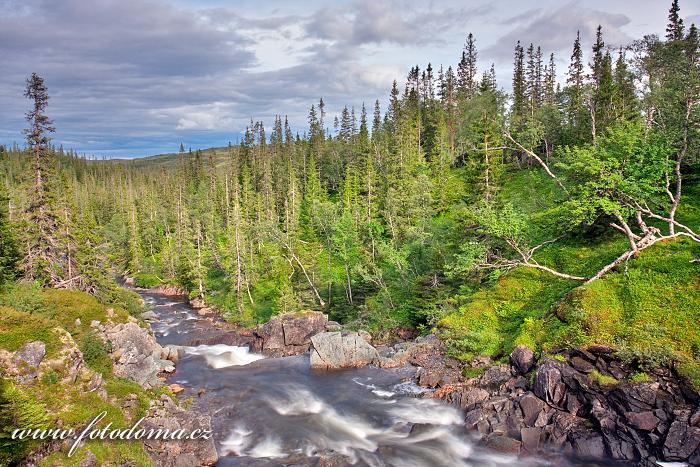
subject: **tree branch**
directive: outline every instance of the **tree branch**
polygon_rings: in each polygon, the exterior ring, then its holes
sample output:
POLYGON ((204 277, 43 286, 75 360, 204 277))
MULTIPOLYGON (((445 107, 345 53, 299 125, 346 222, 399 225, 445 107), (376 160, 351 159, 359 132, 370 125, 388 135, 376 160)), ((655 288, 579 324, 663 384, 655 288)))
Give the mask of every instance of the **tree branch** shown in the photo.
POLYGON ((506 131, 504 134, 505 137, 515 144, 518 148, 524 152, 530 157, 536 160, 544 169, 549 176, 554 179, 558 186, 568 195, 569 193, 558 177, 553 173, 545 162, 536 154, 532 151, 527 149, 514 139, 509 132, 506 131))

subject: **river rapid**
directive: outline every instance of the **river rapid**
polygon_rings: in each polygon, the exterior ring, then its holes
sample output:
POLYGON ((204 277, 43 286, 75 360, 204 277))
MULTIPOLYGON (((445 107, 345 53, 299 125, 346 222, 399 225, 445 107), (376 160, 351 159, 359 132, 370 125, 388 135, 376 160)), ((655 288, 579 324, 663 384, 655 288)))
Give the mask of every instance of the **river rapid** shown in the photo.
POLYGON ((337 465, 380 466, 505 466, 524 465, 517 458, 488 452, 477 446, 474 439, 463 427, 463 413, 437 399, 420 397, 422 390, 412 382, 414 368, 382 369, 372 367, 335 371, 311 371, 308 355, 279 358, 267 358, 249 352, 247 348, 224 345, 194 345, 219 330, 209 320, 202 318, 187 304, 169 297, 140 291, 143 297, 158 317, 151 325, 157 340, 162 345, 172 344, 187 347, 168 383, 177 383, 186 388, 181 397, 193 397, 193 410, 211 415, 220 466, 314 465, 320 457, 337 465))

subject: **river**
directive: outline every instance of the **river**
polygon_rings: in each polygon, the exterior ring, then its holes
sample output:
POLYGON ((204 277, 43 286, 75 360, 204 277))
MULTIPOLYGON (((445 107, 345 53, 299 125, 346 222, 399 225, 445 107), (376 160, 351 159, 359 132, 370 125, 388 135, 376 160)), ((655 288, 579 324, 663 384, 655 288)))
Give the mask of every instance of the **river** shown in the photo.
POLYGON ((337 371, 316 371, 310 369, 308 355, 279 358, 268 358, 248 352, 248 348, 223 345, 193 345, 217 331, 210 321, 200 317, 189 305, 173 298, 140 291, 142 296, 160 319, 151 324, 159 344, 186 346, 186 354, 179 360, 176 373, 168 379, 168 383, 178 383, 186 388, 180 398, 193 398, 193 409, 211 415, 220 466, 313 465, 321 456, 335 461, 334 465, 383 466, 504 466, 523 465, 516 458, 488 452, 477 446, 463 425, 463 414, 455 408, 435 399, 418 397, 423 390, 412 382, 413 368, 383 369, 371 367, 337 371))

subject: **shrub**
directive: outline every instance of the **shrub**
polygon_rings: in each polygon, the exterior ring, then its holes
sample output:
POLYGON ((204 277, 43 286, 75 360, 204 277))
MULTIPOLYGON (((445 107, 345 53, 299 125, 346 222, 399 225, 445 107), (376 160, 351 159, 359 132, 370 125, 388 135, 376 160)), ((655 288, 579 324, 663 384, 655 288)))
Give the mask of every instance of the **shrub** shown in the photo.
POLYGON ((649 375, 645 372, 638 372, 631 375, 630 380, 632 382, 646 382, 650 380, 650 379, 649 375))
POLYGON ((80 346, 80 349, 83 354, 84 361, 89 368, 104 375, 110 374, 112 366, 111 360, 109 356, 109 346, 96 334, 92 331, 88 331, 84 336, 80 346))
POLYGON ((651 372, 663 366, 672 366, 678 359, 673 350, 665 346, 655 346, 643 347, 633 346, 623 343, 619 348, 617 354, 620 359, 627 365, 645 372, 651 372))
POLYGON ((5 306, 20 311, 28 313, 39 313, 45 310, 46 306, 41 287, 35 283, 29 285, 23 284, 15 284, 5 288, 2 294, 0 294, 0 306, 5 306))
POLYGON ((43 376, 42 375, 41 382, 45 385, 54 385, 59 382, 59 378, 58 374, 53 370, 51 369, 47 371, 46 371, 43 376))
POLYGON ((134 283, 137 287, 148 288, 154 287, 158 285, 162 282, 155 274, 141 273, 133 275, 134 283))
POLYGON ((131 315, 138 318, 142 313, 144 309, 143 301, 137 293, 131 290, 121 287, 116 287, 111 298, 111 304, 124 309, 131 315))

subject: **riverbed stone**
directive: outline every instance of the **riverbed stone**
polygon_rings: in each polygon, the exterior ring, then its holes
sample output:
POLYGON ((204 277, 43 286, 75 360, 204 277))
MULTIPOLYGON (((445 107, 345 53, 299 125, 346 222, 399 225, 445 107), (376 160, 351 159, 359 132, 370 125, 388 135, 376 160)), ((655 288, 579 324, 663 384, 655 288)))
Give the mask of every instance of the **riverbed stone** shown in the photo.
POLYGON ((487 447, 499 453, 506 454, 512 454, 516 455, 520 453, 522 442, 507 436, 496 435, 492 435, 487 437, 485 443, 487 447))
POLYGON ((141 314, 141 318, 147 321, 153 321, 158 320, 158 316, 153 311, 149 310, 141 314))
POLYGON ((529 427, 533 427, 545 405, 544 401, 541 400, 532 393, 527 393, 519 399, 519 405, 522 411, 525 424, 529 427))
POLYGON ((311 336, 312 348, 310 358, 311 368, 328 369, 358 367, 366 365, 378 360, 379 356, 377 350, 372 346, 358 333, 325 332, 311 336))

